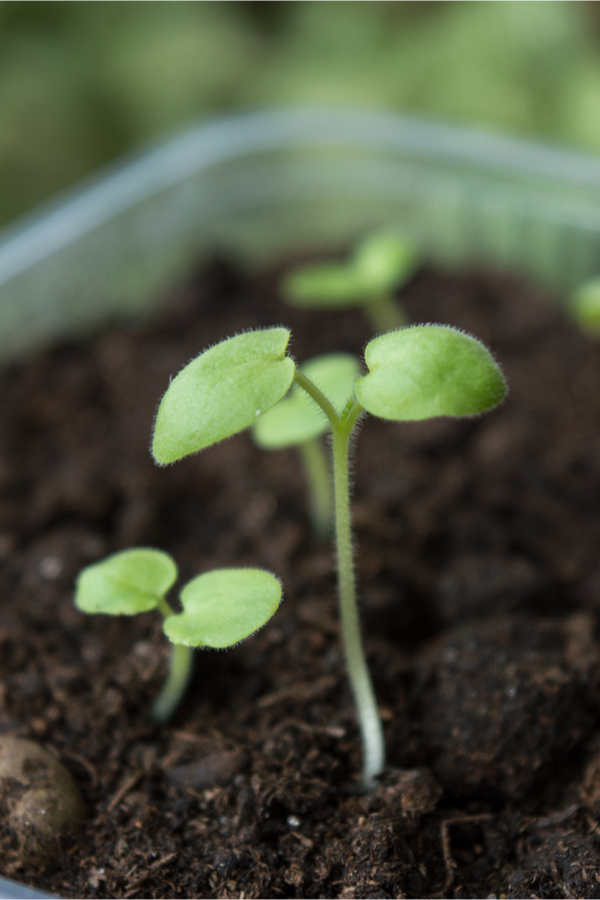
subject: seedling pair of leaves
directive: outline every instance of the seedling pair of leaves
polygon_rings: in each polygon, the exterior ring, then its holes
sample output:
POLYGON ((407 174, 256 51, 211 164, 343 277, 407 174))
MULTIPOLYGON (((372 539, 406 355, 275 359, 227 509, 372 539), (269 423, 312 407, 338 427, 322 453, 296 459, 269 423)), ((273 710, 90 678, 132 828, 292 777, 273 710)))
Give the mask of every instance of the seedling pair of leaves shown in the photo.
POLYGON ((312 264, 299 267, 285 277, 282 282, 282 295, 284 300, 292 306, 318 309, 340 309, 360 307, 376 333, 392 330, 407 324, 408 316, 400 303, 394 299, 394 292, 401 288, 414 274, 418 265, 418 255, 411 241, 397 232, 385 230, 367 236, 358 246, 353 256, 347 262, 329 262, 312 264))
POLYGON ((308 433, 281 419, 281 410, 296 410, 300 421, 308 410, 302 391, 318 406, 319 434, 324 416, 331 433, 339 600, 346 660, 363 742, 363 786, 372 788, 385 763, 383 732, 363 647, 357 608, 350 516, 349 446, 355 427, 365 413, 396 421, 415 421, 441 416, 459 417, 476 415, 495 407, 506 395, 506 382, 488 350, 473 337, 448 326, 428 325, 398 329, 374 339, 365 348, 366 375, 356 375, 358 364, 352 374, 347 396, 326 396, 325 377, 320 388, 310 376, 323 371, 324 358, 300 368, 286 352, 291 333, 283 327, 246 332, 209 348, 185 367, 171 383, 159 406, 152 445, 153 458, 160 464, 167 465, 210 446, 251 426, 274 445, 284 434, 303 437, 308 433), (263 430, 258 421, 262 417, 271 424, 263 430))
POLYGON ((265 570, 247 568, 214 570, 196 577, 184 586, 180 595, 183 611, 176 615, 165 597, 178 578, 177 565, 167 553, 149 548, 135 548, 117 553, 81 571, 76 588, 76 604, 83 612, 95 614, 134 615, 156 609, 163 614, 163 631, 173 646, 170 665, 166 680, 153 705, 152 718, 159 723, 167 721, 178 705, 187 686, 191 672, 192 658, 191 648, 202 647, 221 649, 235 645, 262 627, 278 609, 282 594, 280 582, 265 570))

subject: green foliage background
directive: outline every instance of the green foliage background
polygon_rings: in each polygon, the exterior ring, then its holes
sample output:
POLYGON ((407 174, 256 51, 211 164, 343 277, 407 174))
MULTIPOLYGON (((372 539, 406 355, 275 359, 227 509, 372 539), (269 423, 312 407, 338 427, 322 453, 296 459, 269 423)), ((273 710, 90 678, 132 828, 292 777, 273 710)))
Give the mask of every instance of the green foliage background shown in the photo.
POLYGON ((5 2, 0 2, 0 221, 7 221, 104 162, 187 121, 233 110, 308 104, 336 104, 404 111, 544 139, 600 153, 600 4, 543 0, 536 2, 248 2, 5 2))

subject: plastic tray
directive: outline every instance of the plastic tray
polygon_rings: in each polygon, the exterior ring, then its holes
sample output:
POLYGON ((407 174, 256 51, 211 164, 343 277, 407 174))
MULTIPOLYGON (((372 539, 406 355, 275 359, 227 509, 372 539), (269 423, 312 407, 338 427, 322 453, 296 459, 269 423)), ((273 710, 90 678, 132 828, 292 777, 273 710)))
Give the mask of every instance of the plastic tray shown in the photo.
POLYGON ((234 117, 195 127, 102 174, 53 205, 0 234, 0 358, 11 358, 58 335, 81 333, 114 316, 147 316, 165 288, 199 258, 219 248, 229 251, 252 263, 259 263, 295 245, 341 245, 372 226, 393 223, 414 237, 426 255, 449 266, 480 258, 535 277, 559 293, 600 269, 600 160, 466 129, 376 112, 325 109, 265 112, 234 117))

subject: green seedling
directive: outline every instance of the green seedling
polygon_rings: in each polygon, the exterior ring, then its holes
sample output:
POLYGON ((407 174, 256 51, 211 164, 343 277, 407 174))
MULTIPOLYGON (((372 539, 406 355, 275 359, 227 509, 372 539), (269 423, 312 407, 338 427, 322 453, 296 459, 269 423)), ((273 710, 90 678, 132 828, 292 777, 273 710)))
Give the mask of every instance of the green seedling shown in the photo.
POLYGON ((399 302, 394 300, 394 292, 403 286, 413 275, 418 265, 418 256, 412 243, 400 234, 393 231, 381 231, 367 237, 358 247, 354 255, 345 263, 319 263, 300 267, 286 277, 282 283, 283 299, 291 305, 306 308, 329 309, 341 309, 360 306, 375 332, 384 332, 406 325, 409 319, 399 302))
POLYGON ((571 296, 568 308, 576 322, 582 330, 596 337, 600 337, 600 277, 596 277, 585 282, 576 289, 571 296))
MULTIPOLYGON (((307 483, 310 515, 313 531, 320 540, 330 537, 333 531, 333 494, 328 461, 320 438, 329 430, 329 423, 325 414, 297 384, 293 384, 287 396, 255 421, 251 430, 253 439, 262 449, 275 450, 291 447, 297 448, 304 468, 307 483)), ((352 354, 335 353, 318 357, 302 365, 301 371, 329 398, 339 416, 352 395, 356 379, 360 373, 360 363, 352 354)))
POLYGON ((364 355, 369 373, 356 379, 353 392, 341 412, 286 352, 291 332, 284 328, 259 330, 230 338, 202 353, 177 375, 164 395, 157 414, 152 449, 156 461, 165 466, 245 428, 286 396, 292 381, 309 395, 327 418, 331 434, 339 601, 346 661, 363 743, 363 787, 372 789, 385 764, 385 749, 381 722, 363 648, 357 606, 351 533, 349 459, 350 441, 360 419, 366 412, 393 421, 415 421, 441 416, 460 417, 477 415, 493 408, 506 396, 505 379, 488 350, 475 338, 448 326, 425 325, 399 329, 371 340, 364 355))
POLYGON ((165 596, 178 578, 177 565, 167 553, 149 548, 135 548, 117 553, 82 570, 77 580, 75 600, 77 607, 87 614, 134 615, 157 608, 163 617, 163 631, 172 644, 170 666, 164 683, 152 707, 152 719, 158 723, 166 723, 180 703, 188 684, 192 667, 192 647, 207 647, 220 649, 233 646, 260 629, 278 609, 282 594, 280 582, 265 570, 244 568, 215 570, 198 576, 185 585, 180 595, 183 611, 175 614, 165 596))

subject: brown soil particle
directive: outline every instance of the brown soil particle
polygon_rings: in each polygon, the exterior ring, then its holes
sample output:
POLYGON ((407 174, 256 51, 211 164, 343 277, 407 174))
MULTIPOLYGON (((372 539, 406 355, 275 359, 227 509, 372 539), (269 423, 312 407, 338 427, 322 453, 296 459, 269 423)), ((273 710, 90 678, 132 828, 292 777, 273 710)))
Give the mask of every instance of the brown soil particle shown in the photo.
POLYGON ((292 351, 298 360, 336 350, 360 353, 370 333, 360 312, 316 314, 285 308, 277 295, 277 270, 246 278, 226 262, 215 262, 173 290, 161 321, 141 331, 113 327, 81 344, 63 344, 5 372, 0 381, 0 734, 35 741, 67 767, 83 796, 89 820, 58 840, 60 859, 43 870, 24 859, 3 811, 0 820, 1 873, 67 897, 595 897, 600 893, 600 730, 600 668, 595 625, 600 599, 600 345, 578 332, 544 296, 514 278, 483 272, 446 275, 422 270, 402 294, 413 321, 449 323, 474 333, 492 348, 508 377, 512 392, 502 408, 481 419, 407 424, 366 420, 356 445, 354 513, 358 578, 367 651, 386 733, 389 765, 377 791, 365 797, 356 791, 361 748, 340 645, 332 551, 309 534, 300 463, 293 452, 265 453, 244 434, 167 469, 155 469, 148 452, 153 416, 170 377, 203 348, 243 329, 284 323, 293 329, 292 351), (282 578, 285 599, 274 619, 256 636, 226 653, 197 653, 194 681, 172 722, 158 730, 146 716, 164 673, 169 652, 156 615, 121 619, 81 615, 73 605, 73 580, 84 565, 130 545, 158 546, 175 556, 183 581, 204 570, 233 565, 265 566, 282 578))

